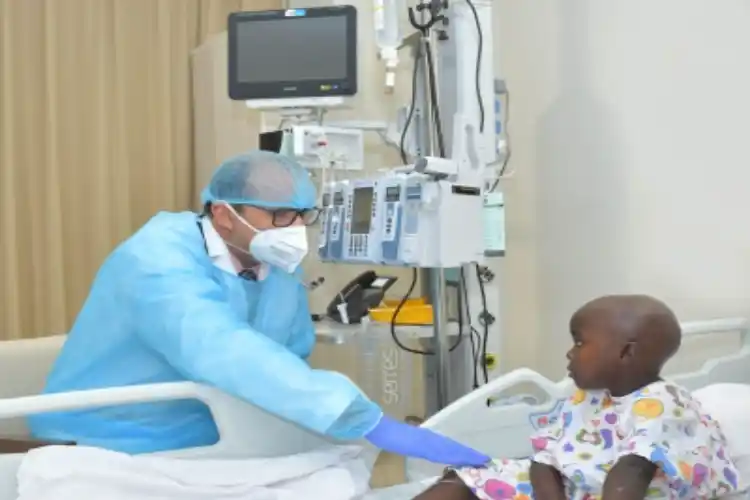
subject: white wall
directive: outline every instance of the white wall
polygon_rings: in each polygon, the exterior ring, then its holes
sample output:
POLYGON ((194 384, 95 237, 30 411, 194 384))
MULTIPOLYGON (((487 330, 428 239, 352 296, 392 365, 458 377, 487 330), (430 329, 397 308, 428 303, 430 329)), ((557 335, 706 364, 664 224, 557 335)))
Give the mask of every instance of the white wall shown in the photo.
POLYGON ((747 191, 750 180, 750 1, 662 0, 658 2, 643 0, 495 0, 496 63, 502 68, 511 91, 510 128, 516 177, 506 182, 509 255, 505 263, 506 357, 511 365, 529 364, 550 375, 561 375, 569 340, 566 321, 577 306, 599 294, 629 292, 649 293, 666 300, 684 320, 750 313, 750 200, 747 191))

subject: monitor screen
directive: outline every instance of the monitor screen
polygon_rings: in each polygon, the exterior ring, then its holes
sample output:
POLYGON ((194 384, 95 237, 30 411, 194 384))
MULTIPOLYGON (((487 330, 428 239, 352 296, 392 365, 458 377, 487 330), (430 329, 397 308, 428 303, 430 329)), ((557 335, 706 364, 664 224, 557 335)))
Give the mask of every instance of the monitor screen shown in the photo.
POLYGON ((373 191, 372 187, 354 188, 351 227, 351 234, 369 234, 372 216, 373 191))
POLYGON ((279 153, 283 142, 283 131, 279 130, 259 134, 259 149, 272 152, 279 153))
POLYGON ((294 82, 309 80, 340 80, 346 78, 347 69, 346 18, 342 16, 330 17, 279 19, 239 23, 237 27, 237 80, 242 83, 294 82))
POLYGON ((293 9, 274 11, 232 13, 229 18, 228 41, 229 93, 231 98, 237 100, 275 99, 290 97, 296 98, 352 95, 356 93, 357 71, 356 10, 351 6, 332 6, 306 9, 293 9))

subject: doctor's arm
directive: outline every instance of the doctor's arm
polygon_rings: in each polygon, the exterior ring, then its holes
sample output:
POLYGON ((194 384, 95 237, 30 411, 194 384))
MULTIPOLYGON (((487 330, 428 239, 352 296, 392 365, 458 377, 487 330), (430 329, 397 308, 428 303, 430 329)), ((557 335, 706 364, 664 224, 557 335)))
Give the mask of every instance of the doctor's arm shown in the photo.
POLYGON ((126 279, 120 289, 124 306, 129 310, 133 327, 145 344, 160 354, 187 379, 216 387, 225 392, 317 432, 341 439, 359 439, 377 424, 382 413, 378 406, 368 400, 351 381, 338 373, 311 369, 306 362, 287 348, 255 330, 233 310, 223 288, 213 280, 209 270, 195 265, 188 256, 176 255, 168 263, 146 262, 143 257, 132 263, 139 270, 126 279), (347 425, 336 430, 330 429, 345 412, 347 425))
POLYGON ((313 321, 310 313, 308 293, 306 288, 300 284, 299 286, 297 299, 298 305, 296 315, 293 322, 291 338, 287 347, 295 354, 307 361, 310 356, 314 348, 316 341, 315 323, 313 321))
MULTIPOLYGON (((391 418, 386 415, 382 417, 376 426, 364 437, 381 449, 402 455, 415 457, 452 465, 482 465, 489 461, 488 457, 443 436, 423 428, 419 428, 391 418)), ((293 331, 289 346, 291 350, 305 359, 309 356, 315 343, 315 325, 312 321, 309 311, 309 302, 307 290, 304 286, 299 285, 297 314, 293 326, 293 331)))
POLYGON ((145 343, 158 352, 177 370, 190 380, 210 385, 311 430, 342 440, 366 439, 383 450, 449 465, 479 465, 488 461, 487 457, 450 439, 423 428, 418 428, 383 415, 382 410, 367 398, 355 384, 339 373, 309 368, 307 363, 288 349, 253 329, 231 309, 222 287, 212 279, 207 270, 173 260, 168 265, 142 269, 123 289, 124 298, 139 334, 145 343))

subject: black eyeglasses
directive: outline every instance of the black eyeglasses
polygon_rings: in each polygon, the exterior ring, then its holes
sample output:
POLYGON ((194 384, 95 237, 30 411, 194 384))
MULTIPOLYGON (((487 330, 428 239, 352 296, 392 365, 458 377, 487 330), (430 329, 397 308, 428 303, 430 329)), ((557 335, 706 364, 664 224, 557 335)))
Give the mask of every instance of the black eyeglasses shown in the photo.
POLYGON ((295 223, 298 219, 302 221, 305 226, 309 226, 316 223, 320 215, 320 208, 315 208, 302 210, 281 208, 282 209, 266 209, 272 216, 272 226, 280 228, 288 227, 295 223))

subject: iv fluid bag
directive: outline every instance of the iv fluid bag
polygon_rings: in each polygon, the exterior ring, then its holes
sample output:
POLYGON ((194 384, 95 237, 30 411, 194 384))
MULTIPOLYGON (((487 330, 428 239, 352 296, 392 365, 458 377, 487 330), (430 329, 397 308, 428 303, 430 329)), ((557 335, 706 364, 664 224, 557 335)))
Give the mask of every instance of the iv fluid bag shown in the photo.
POLYGON ((397 48, 400 44, 398 7, 399 3, 397 0, 373 0, 373 7, 376 41, 379 49, 388 48, 397 48))
POLYGON ((504 253, 506 244, 505 237, 505 222, 504 201, 503 194, 499 192, 490 192, 485 195, 484 216, 485 248, 486 255, 490 256, 504 253))

